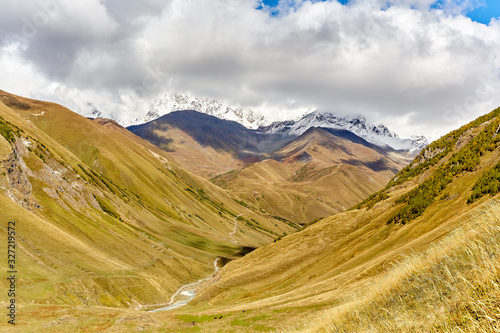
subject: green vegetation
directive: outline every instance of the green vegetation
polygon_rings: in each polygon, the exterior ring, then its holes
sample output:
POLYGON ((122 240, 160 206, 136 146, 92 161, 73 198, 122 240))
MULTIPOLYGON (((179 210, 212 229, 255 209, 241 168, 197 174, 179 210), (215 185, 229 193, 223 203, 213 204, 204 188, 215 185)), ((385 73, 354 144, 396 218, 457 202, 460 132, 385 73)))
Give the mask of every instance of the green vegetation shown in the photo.
POLYGON ((197 323, 210 322, 223 316, 221 315, 198 315, 200 316, 192 315, 176 315, 175 317, 180 320, 184 322, 195 322, 197 323))
MULTIPOLYGON (((83 172, 87 177, 83 177, 90 183, 96 185, 103 189, 108 189, 112 194, 119 195, 123 198, 129 197, 126 190, 121 188, 106 177, 97 172, 92 169, 87 170, 82 164, 78 164, 78 166, 83 172), (116 189, 117 190, 121 193, 117 193, 116 189)), ((139 196, 132 192, 128 191, 130 193, 137 197, 139 203, 144 206, 139 196)))
POLYGON ((251 219, 251 221, 248 220, 242 216, 238 216, 237 219, 238 220, 244 222, 246 226, 257 231, 261 231, 275 236, 278 237, 279 235, 275 232, 268 230, 260 226, 255 220, 251 219))
MULTIPOLYGON (((363 207, 370 209, 377 203, 386 199, 388 191, 393 187, 412 179, 416 176, 420 175, 431 167, 437 164, 452 151, 460 137, 467 131, 475 128, 488 121, 492 120, 500 115, 500 107, 491 112, 452 132, 435 141, 422 150, 418 156, 407 166, 400 171, 387 185, 384 189, 372 195, 351 209, 359 209, 363 207)), ((417 216, 421 214, 427 206, 431 204, 435 195, 427 192, 437 191, 437 185, 421 194, 419 196, 404 215, 413 216, 417 216)), ((481 155, 486 151, 493 150, 498 141, 496 133, 499 127, 492 126, 488 128, 489 137, 485 135, 485 141, 483 142, 476 140, 474 151, 470 154, 479 153, 481 155)), ((470 166, 471 159, 476 159, 472 156, 465 153, 460 157, 464 160, 457 159, 456 163, 466 162, 470 166)), ((454 171, 461 172, 462 165, 457 165, 454 171)), ((449 181, 440 182, 439 186, 449 184, 449 181)), ((494 120, 497 125, 499 120, 494 120)))
POLYGON ((19 137, 23 131, 17 126, 7 121, 2 117, 0 117, 0 133, 7 141, 13 143, 15 140, 15 136, 19 137))
POLYGON ((384 200, 388 197, 387 190, 387 188, 371 195, 360 203, 350 209, 359 209, 363 207, 363 206, 368 208, 369 209, 370 209, 377 203, 384 200))
MULTIPOLYGON (((496 117, 500 114, 500 108, 498 108, 493 111, 456 130, 451 132, 445 136, 435 141, 429 145, 415 158, 413 162, 399 172, 391 181, 387 186, 390 187, 403 183, 422 173, 425 170, 441 161, 455 146, 458 140, 465 132, 478 126, 496 117), (426 159, 425 155, 431 153, 431 157, 426 159)), ((486 144, 481 144, 486 147, 486 144)))
POLYGON ((257 324, 259 321, 267 319, 270 315, 262 315, 250 318, 238 319, 233 319, 230 323, 230 325, 234 326, 251 327, 255 331, 273 331, 273 329, 274 328, 263 325, 257 324))
POLYGON ((305 180, 306 179, 309 172, 315 169, 314 167, 310 167, 309 163, 308 163, 305 165, 299 170, 296 173, 290 180, 294 182, 301 182, 305 180))
POLYGON ((467 203, 469 204, 481 198, 487 194, 495 195, 500 192, 500 162, 495 167, 485 172, 478 180, 473 187, 471 196, 468 199, 467 203))
POLYGON ((496 131, 499 127, 500 119, 496 118, 481 132, 468 143, 458 152, 453 154, 450 159, 436 170, 433 175, 423 182, 413 190, 403 195, 396 200, 396 204, 403 203, 407 204, 391 217, 388 223, 394 222, 405 224, 422 215, 426 208, 432 204, 436 198, 449 183, 451 183, 454 177, 459 175, 463 172, 472 172, 479 163, 481 157, 485 152, 494 150, 500 140, 500 136, 496 136, 496 131))
POLYGON ((218 186, 223 188, 227 188, 228 186, 228 182, 232 180, 237 177, 240 173, 240 171, 231 170, 223 174, 218 175, 209 180, 211 181, 210 182, 217 185, 218 186))
POLYGON ((98 196, 93 195, 95 196, 94 197, 98 203, 101 209, 107 214, 117 219, 119 219, 121 220, 120 216, 112 206, 110 203, 103 199, 98 196))
MULTIPOLYGON (((271 215, 271 217, 282 222, 287 224, 295 229, 299 230, 301 227, 294 223, 293 222, 281 217, 277 216, 271 215)), ((319 220, 318 218, 317 220, 319 220)))
POLYGON ((46 151, 43 146, 39 143, 38 142, 36 148, 31 151, 45 163, 46 162, 44 154, 44 151, 46 151))
POLYGON ((239 200, 235 198, 233 198, 234 201, 243 206, 247 208, 249 208, 248 202, 247 204, 245 201, 239 200))
POLYGON ((117 194, 116 192, 111 185, 111 181, 107 179, 100 174, 91 169, 90 168, 90 172, 98 179, 99 179, 110 192, 116 195, 117 194))

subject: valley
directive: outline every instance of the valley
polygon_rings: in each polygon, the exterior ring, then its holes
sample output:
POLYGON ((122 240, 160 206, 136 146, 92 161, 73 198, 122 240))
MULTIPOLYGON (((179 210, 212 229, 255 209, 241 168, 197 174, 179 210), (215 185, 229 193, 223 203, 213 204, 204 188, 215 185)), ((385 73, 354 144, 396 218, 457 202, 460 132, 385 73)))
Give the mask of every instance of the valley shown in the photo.
POLYGON ((41 0, 37 1, 3 1, 0 16, 0 319, 0 333, 442 333, 500 333, 500 0, 203 0, 75 1, 41 0))
MULTIPOLYGON (((370 142, 346 129, 313 126, 296 135, 249 130, 240 125, 190 111, 173 113, 130 131, 110 119, 86 119, 61 106, 0 92, 0 204, 0 213, 5 223, 16 220, 19 260, 18 328, 22 332, 116 331, 215 332, 291 331, 320 332, 336 327, 360 332, 385 320, 394 332, 402 326, 380 312, 377 303, 396 311, 389 302, 395 302, 388 293, 413 295, 413 288, 430 288, 424 277, 438 274, 423 268, 418 286, 407 281, 423 267, 439 267, 444 253, 454 259, 463 256, 460 243, 483 242, 482 234, 474 231, 477 221, 496 241, 495 221, 499 205, 495 198, 499 190, 497 172, 500 155, 500 109, 495 110, 431 143, 420 151, 402 151, 370 142), (195 164, 204 156, 214 164, 204 169, 195 164), (370 313, 376 321, 360 320, 364 313, 370 313), (384 283, 387 289, 372 289, 384 283)), ((454 294, 441 294, 440 299, 431 298, 436 306, 445 306, 442 315, 420 323, 416 329, 423 331, 449 326, 455 311, 468 318, 477 312, 463 307, 454 294)), ((406 317, 422 318, 422 312, 412 310, 413 299, 405 300, 406 317)), ((491 325, 478 319, 462 322, 465 328, 476 324, 491 325)), ((461 285, 463 292, 482 299, 485 294, 475 294, 461 285)), ((482 309, 495 317, 495 306, 482 309)), ((498 265, 495 253, 489 267, 498 265)), ((450 268, 466 274, 461 265, 450 268)), ((480 251, 497 251, 494 246, 480 251)), ((495 293, 494 285, 484 285, 495 293)))
POLYGON ((313 113, 306 116, 297 123, 277 123, 269 127, 256 130, 247 129, 240 124, 193 111, 173 112, 145 124, 129 127, 129 130, 168 152, 186 169, 207 179, 244 201, 277 217, 302 225, 345 210, 381 188, 403 167, 408 163, 420 147, 418 141, 401 140, 382 125, 377 126, 358 120, 345 119, 313 113), (407 150, 396 150, 382 141, 396 141, 407 150), (370 142, 352 132, 338 127, 349 128, 366 137, 370 142))
POLYGON ((275 219, 261 211, 248 209, 224 191, 205 180, 187 172, 178 166, 168 154, 134 135, 112 121, 86 119, 58 105, 24 98, 0 92, 1 138, 1 178, 0 209, 3 222, 16 221, 19 244, 19 271, 23 272, 19 288, 25 289, 17 301, 22 304, 82 305, 127 308, 144 308, 151 304, 165 303, 180 286, 209 276, 213 271, 213 262, 219 257, 236 258, 241 246, 258 247, 286 233, 291 233, 299 227, 275 219), (247 214, 234 235, 234 219, 240 214, 247 214))
MULTIPOLYGON (((299 312, 333 308, 331 312, 341 311, 350 297, 354 298, 353 303, 379 278, 383 278, 400 256, 419 253, 442 239, 490 206, 497 211, 499 203, 486 194, 471 205, 469 198, 484 173, 498 163, 500 151, 498 145, 499 109, 490 113, 434 142, 425 149, 382 190, 347 212, 337 214, 322 220, 297 233, 284 237, 281 241, 261 247, 241 260, 228 264, 210 286, 203 290, 191 305, 192 313, 224 310, 234 314, 244 309, 268 313, 285 312, 301 317, 299 312), (425 205, 421 198, 430 198, 431 203, 425 205), (439 179, 446 181, 442 186, 439 179)), ((319 321, 308 322, 305 317, 301 331, 322 331, 326 326, 321 325, 323 318, 319 313, 319 321)), ((423 331, 427 331, 434 322, 419 325, 423 331)), ((493 215, 485 221, 491 224, 499 216, 493 215)), ((466 270, 457 272, 457 274, 467 274, 466 270)), ((455 295, 443 296, 447 300, 455 295)), ((207 331, 214 327, 207 324, 207 331)), ((495 258, 493 265, 499 265, 495 258)), ((346 323, 339 316, 337 320, 346 323)), ((445 317, 439 320, 449 320, 445 317)))

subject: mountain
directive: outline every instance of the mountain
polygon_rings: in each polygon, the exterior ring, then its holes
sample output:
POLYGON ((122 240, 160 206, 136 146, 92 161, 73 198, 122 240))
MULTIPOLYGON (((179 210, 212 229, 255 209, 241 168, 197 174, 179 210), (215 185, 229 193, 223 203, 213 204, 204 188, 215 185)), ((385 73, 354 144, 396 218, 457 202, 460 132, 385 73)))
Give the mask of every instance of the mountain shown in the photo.
MULTIPOLYGON (((402 140, 382 125, 372 125, 363 119, 353 118, 349 120, 330 114, 311 113, 297 122, 291 121, 276 123, 266 127, 260 127, 256 130, 249 129, 234 121, 229 121, 195 111, 175 111, 147 123, 128 127, 127 129, 154 144, 175 155, 189 152, 191 156, 226 154, 241 162, 246 159, 250 161, 257 161, 268 158, 280 159, 279 154, 273 153, 298 138, 310 129, 317 128, 323 128, 332 134, 337 135, 375 150, 382 154, 397 156, 415 155, 426 141, 424 137, 412 141, 408 139, 402 140), (395 149, 390 145, 380 142, 393 140, 392 146, 397 146, 401 149, 395 149), (208 153, 201 151, 210 149, 208 153), (405 144, 407 148, 402 149, 405 144)), ((184 166, 192 171, 196 170, 196 163, 184 163, 184 166)), ((228 160, 219 156, 210 159, 213 165, 218 160, 228 160)), ((218 170, 207 174, 211 176, 217 175, 218 170)), ((178 161, 183 161, 186 157, 180 156, 178 161)), ((238 165, 249 165, 247 160, 246 162, 238 165)), ((197 161, 207 160, 206 156, 197 161)))
POLYGON ((473 331, 478 327, 495 327, 495 322, 482 315, 481 309, 487 309, 489 314, 498 313, 498 305, 495 301, 498 290, 495 276, 498 265, 498 228, 488 232, 475 219, 492 216, 485 213, 489 208, 499 210, 498 197, 500 189, 500 108, 452 132, 429 145, 406 167, 401 170, 385 187, 348 211, 328 217, 310 225, 303 230, 261 247, 243 258, 229 263, 210 281, 205 284, 201 292, 182 312, 200 318, 223 312, 225 317, 217 322, 200 323, 201 329, 208 332, 238 324, 234 318, 240 323, 252 323, 253 327, 280 328, 285 331, 288 323, 298 327, 290 330, 318 332, 332 329, 346 317, 344 328, 351 321, 350 331, 363 332, 374 326, 384 329, 394 327, 393 331, 400 331, 410 327, 412 331, 439 331, 459 326, 464 331, 473 331), (421 252, 422 263, 409 269, 403 264, 396 266, 401 257, 421 252), (440 315, 429 315, 429 306, 440 310, 440 315), (398 304, 403 303, 407 312, 399 312, 398 304), (352 327, 353 323, 366 322, 366 326, 352 327), (476 278, 463 280, 463 273, 476 278), (477 244, 489 249, 480 251, 477 244), (399 292, 395 286, 406 286, 399 292), (393 271, 392 267, 400 267, 400 271, 393 271), (391 286, 385 289, 381 282, 391 286), (463 229, 468 222, 468 230, 463 229))
POLYGON ((128 127, 127 129, 170 153, 182 165, 189 170, 208 179, 229 171, 246 166, 254 162, 259 161, 266 157, 266 153, 275 149, 291 138, 287 135, 275 134, 267 134, 254 130, 249 129, 234 121, 225 120, 196 111, 176 111, 144 124, 128 127))
POLYGON ((175 111, 146 124, 128 127, 130 131, 167 151, 184 167, 190 171, 206 178, 236 196, 274 215, 296 223, 305 223, 343 211, 381 188, 402 168, 409 162, 406 155, 387 146, 381 147, 369 142, 349 131, 329 128, 320 128, 310 127, 300 134, 296 131, 268 131, 248 129, 237 122, 224 120, 195 111, 175 111))
POLYGON ((152 103, 148 112, 149 115, 155 114, 162 115, 175 111, 189 110, 193 110, 217 117, 217 118, 234 121, 238 122, 248 128, 255 128, 267 122, 266 117, 260 112, 254 109, 231 105, 227 102, 220 102, 220 101, 208 98, 199 98, 186 94, 168 94, 156 100, 152 103))
POLYGON ((407 164, 407 160, 395 154, 391 154, 348 131, 318 128, 309 128, 305 133, 277 150, 270 153, 270 158, 252 164, 240 170, 236 170, 216 177, 211 181, 237 196, 273 214, 295 222, 304 224, 345 210, 382 188, 401 168, 407 164))
POLYGON ((259 130, 265 133, 277 133, 297 136, 302 134, 312 127, 339 129, 347 130, 361 137, 367 141, 381 147, 389 147, 393 149, 411 152, 418 152, 425 147, 428 143, 427 139, 423 136, 413 137, 409 139, 402 139, 395 133, 382 124, 372 124, 362 117, 341 117, 331 113, 315 111, 305 115, 297 121, 289 121, 275 122, 270 125, 259 127, 259 130))
POLYGON ((176 111, 163 116, 155 120, 145 124, 127 127, 130 131, 137 134, 142 137, 147 136, 151 140, 160 140, 156 143, 169 145, 167 142, 163 142, 155 133, 166 132, 172 128, 178 128, 190 136, 203 146, 209 146, 214 149, 229 152, 237 157, 243 157, 250 154, 258 154, 267 152, 280 145, 282 141, 288 139, 289 135, 275 134, 272 133, 268 134, 258 131, 249 129, 239 123, 222 119, 199 112, 195 111, 176 111))
POLYGON ((294 136, 299 136, 311 127, 342 129, 350 131, 370 142, 383 147, 390 147, 396 150, 408 151, 412 153, 418 152, 429 143, 424 136, 417 136, 406 139, 401 138, 382 124, 372 124, 362 117, 342 117, 330 112, 324 112, 316 111, 312 108, 301 110, 259 109, 245 108, 238 106, 231 105, 227 102, 221 102, 215 99, 195 97, 189 94, 167 94, 160 98, 154 100, 146 110, 136 110, 136 106, 127 107, 132 111, 116 113, 110 111, 106 112, 101 110, 95 105, 91 103, 87 103, 80 112, 84 116, 92 118, 100 118, 104 117, 112 119, 124 126, 140 125, 157 119, 172 112, 178 111, 191 110, 213 116, 220 119, 238 122, 249 129, 257 129, 264 133, 279 133, 294 136))
POLYGON ((207 114, 218 118, 237 122, 248 128, 255 129, 260 126, 269 124, 272 122, 287 119, 298 119, 304 112, 308 112, 311 110, 283 110, 273 109, 272 112, 265 112, 255 109, 233 105, 226 101, 220 101, 209 98, 201 98, 193 96, 190 94, 170 93, 154 100, 143 110, 136 110, 138 106, 132 105, 128 106, 128 112, 115 113, 104 106, 100 107, 90 103, 84 104, 79 112, 86 117, 96 118, 103 117, 110 118, 125 126, 129 126, 143 124, 175 111, 192 110, 207 114))
MULTIPOLYGON (((256 248, 298 228, 291 223, 272 218, 267 213, 231 196, 220 188, 180 167, 168 153, 133 134, 115 122, 107 119, 90 120, 56 104, 28 99, 0 91, 0 213, 3 225, 3 238, 7 239, 7 225, 10 220, 15 227, 17 284, 19 291, 15 302, 27 315, 18 319, 25 331, 35 332, 37 322, 63 308, 71 313, 81 306, 103 308, 151 309, 167 303, 182 285, 197 281, 213 272, 216 258, 235 259, 244 248, 256 248)), ((66 324, 83 323, 80 317, 74 317, 66 324)), ((8 290, 8 280, 2 279, 0 286, 8 290)), ((98 331, 103 329, 86 327, 75 330, 98 331)), ((115 323, 123 328, 128 324, 115 323)))

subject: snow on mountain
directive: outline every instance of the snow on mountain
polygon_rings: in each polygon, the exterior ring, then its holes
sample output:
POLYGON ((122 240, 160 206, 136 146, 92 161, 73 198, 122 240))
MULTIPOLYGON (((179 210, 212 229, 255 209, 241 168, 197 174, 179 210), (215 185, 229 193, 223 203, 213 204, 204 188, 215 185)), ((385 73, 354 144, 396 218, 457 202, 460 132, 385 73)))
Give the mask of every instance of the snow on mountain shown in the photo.
POLYGON ((80 110, 80 114, 92 118, 103 117, 110 118, 125 127, 147 123, 173 111, 193 110, 227 120, 235 121, 249 128, 271 133, 279 133, 298 136, 312 127, 319 127, 349 130, 367 141, 382 147, 391 147, 397 150, 417 151, 423 148, 429 143, 425 137, 414 137, 403 139, 382 124, 375 124, 368 122, 362 117, 341 117, 331 113, 322 112, 312 109, 287 109, 268 107, 256 109, 231 105, 227 102, 223 102, 208 98, 201 98, 195 97, 190 94, 166 94, 143 108, 136 104, 123 107, 128 111, 118 110, 114 108, 101 108, 91 103, 87 103, 80 110), (102 111, 106 109, 115 110, 110 112, 102 111))
POLYGON ((148 114, 157 114, 161 116, 173 111, 192 110, 204 113, 223 119, 236 121, 248 128, 256 128, 261 125, 266 124, 266 118, 260 113, 252 109, 229 105, 229 103, 222 103, 216 100, 207 98, 199 98, 186 94, 169 94, 160 99, 155 100, 151 105, 148 114))
POLYGON ((146 123, 174 111, 192 110, 208 114, 222 119, 235 121, 250 129, 255 129, 261 126, 269 125, 273 122, 293 119, 297 120, 305 113, 315 110, 311 108, 281 108, 270 106, 264 106, 261 108, 251 108, 232 105, 228 102, 207 98, 199 98, 187 93, 185 94, 167 94, 142 107, 131 102, 123 101, 126 105, 121 109, 103 105, 98 106, 91 103, 86 103, 79 108, 79 113, 90 118, 105 117, 113 120, 126 127, 146 123))
POLYGON ((102 117, 102 113, 99 110, 94 104, 90 103, 86 103, 84 107, 84 110, 87 112, 84 112, 86 117, 93 118, 100 118, 102 117))
POLYGON ((339 129, 347 130, 354 133, 369 142, 382 147, 390 147, 396 150, 414 151, 423 149, 428 143, 427 139, 422 136, 417 136, 406 139, 401 138, 382 124, 374 124, 367 121, 362 117, 342 117, 329 113, 315 111, 305 115, 297 121, 289 121, 275 122, 270 125, 259 127, 259 130, 266 133, 278 133, 298 136, 302 134, 312 127, 317 127, 339 129))

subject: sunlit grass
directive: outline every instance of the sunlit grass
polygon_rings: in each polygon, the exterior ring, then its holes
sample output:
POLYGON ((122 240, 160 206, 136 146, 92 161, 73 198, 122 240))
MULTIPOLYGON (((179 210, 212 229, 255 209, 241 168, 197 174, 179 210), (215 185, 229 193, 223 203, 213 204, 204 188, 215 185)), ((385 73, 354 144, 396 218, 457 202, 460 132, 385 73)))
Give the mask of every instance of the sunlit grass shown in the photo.
POLYGON ((390 272, 378 278, 365 288, 353 293, 344 299, 344 303, 318 316, 312 317, 306 324, 282 330, 288 332, 500 332, 500 201, 492 200, 455 231, 430 247, 425 252, 408 255, 394 265, 390 272))

